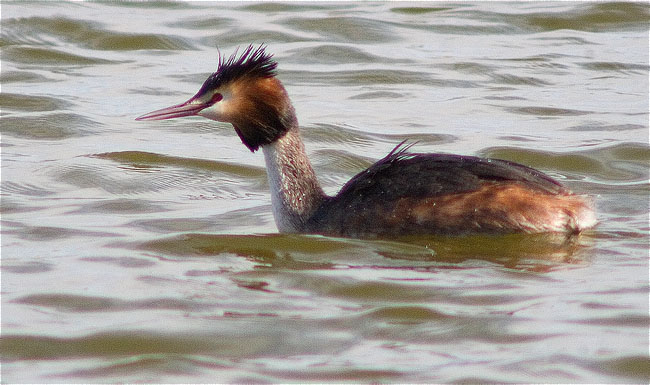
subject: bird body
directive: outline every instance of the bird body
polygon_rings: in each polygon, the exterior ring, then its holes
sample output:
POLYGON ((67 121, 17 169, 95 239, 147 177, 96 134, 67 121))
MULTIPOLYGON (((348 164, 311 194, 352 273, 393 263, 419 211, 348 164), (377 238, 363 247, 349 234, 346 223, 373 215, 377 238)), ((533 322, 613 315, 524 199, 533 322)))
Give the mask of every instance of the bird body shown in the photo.
POLYGON ((245 146, 253 152, 261 148, 264 155, 271 193, 274 217, 279 231, 289 233, 310 233, 361 238, 432 234, 452 235, 486 233, 529 233, 552 232, 577 233, 597 223, 589 198, 575 194, 542 172, 510 161, 446 154, 422 154, 408 152, 410 147, 401 143, 384 158, 354 177, 334 196, 327 196, 322 189, 306 154, 294 108, 284 87, 275 75, 276 63, 262 46, 256 48, 250 46, 239 56, 235 53, 227 60, 220 59, 218 70, 205 81, 197 94, 184 103, 145 114, 136 120, 157 120, 196 115, 231 123, 245 146))

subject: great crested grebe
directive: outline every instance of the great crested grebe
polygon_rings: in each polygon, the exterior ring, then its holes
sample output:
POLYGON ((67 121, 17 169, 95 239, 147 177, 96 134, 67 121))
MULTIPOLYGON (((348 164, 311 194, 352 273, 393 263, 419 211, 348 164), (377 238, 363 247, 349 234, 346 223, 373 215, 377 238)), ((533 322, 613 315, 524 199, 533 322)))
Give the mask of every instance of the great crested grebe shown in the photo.
POLYGON ((250 45, 239 56, 235 53, 227 60, 220 56, 218 68, 203 84, 198 93, 186 102, 140 116, 135 120, 160 120, 197 115, 218 121, 231 123, 245 146, 253 152, 261 148, 264 155, 271 192, 274 218, 280 233, 305 233, 362 238, 384 236, 439 234, 453 235, 487 233, 530 233, 553 232, 577 233, 596 224, 596 218, 589 199, 575 194, 542 172, 509 161, 457 155, 410 153, 402 141, 388 155, 354 177, 334 196, 327 196, 321 188, 304 148, 295 112, 287 92, 276 76, 276 63, 262 45, 256 48, 250 45))

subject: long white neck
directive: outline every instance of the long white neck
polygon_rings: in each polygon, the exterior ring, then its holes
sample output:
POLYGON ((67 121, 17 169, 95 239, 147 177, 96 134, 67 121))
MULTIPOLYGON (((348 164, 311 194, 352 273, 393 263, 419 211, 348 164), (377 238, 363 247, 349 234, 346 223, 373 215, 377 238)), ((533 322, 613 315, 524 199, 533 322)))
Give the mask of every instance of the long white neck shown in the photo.
POLYGON ((276 224, 280 232, 291 233, 303 231, 306 222, 325 199, 325 195, 319 184, 305 151, 304 145, 300 137, 297 127, 291 129, 282 137, 270 144, 261 146, 265 159, 267 172, 271 193, 273 212, 276 224))

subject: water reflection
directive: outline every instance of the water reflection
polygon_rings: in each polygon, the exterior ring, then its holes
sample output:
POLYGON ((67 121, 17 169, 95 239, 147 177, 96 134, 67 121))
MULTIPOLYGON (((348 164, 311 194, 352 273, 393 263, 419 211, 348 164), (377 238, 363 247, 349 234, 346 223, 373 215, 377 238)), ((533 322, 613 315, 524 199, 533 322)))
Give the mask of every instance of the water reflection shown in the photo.
POLYGON ((469 261, 482 261, 510 269, 540 272, 547 272, 567 264, 572 265, 584 263, 586 257, 581 251, 594 243, 589 235, 542 234, 528 235, 516 234, 499 236, 427 237, 410 237, 397 240, 361 240, 325 237, 314 235, 221 235, 188 233, 173 237, 166 237, 141 243, 137 248, 158 254, 180 257, 211 256, 216 257, 222 254, 233 254, 256 261, 265 267, 288 269, 313 269, 336 268, 339 264, 363 266, 369 264, 378 264, 377 257, 385 259, 382 263, 387 268, 441 268, 449 264, 457 265, 469 261))

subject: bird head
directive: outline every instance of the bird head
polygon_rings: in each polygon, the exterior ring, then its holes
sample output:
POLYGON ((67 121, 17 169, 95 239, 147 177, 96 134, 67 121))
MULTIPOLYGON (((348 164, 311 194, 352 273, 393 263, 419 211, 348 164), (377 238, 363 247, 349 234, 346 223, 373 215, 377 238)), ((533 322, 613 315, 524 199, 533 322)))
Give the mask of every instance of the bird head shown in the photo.
POLYGON ((207 78, 197 93, 186 102, 151 112, 140 116, 135 120, 161 120, 189 116, 201 116, 212 120, 231 123, 244 144, 253 152, 261 146, 271 143, 281 137, 291 128, 298 125, 294 110, 287 93, 281 82, 276 77, 277 63, 272 59, 272 55, 266 53, 263 45, 256 48, 250 45, 239 56, 236 52, 226 60, 220 56, 217 70, 207 78))

